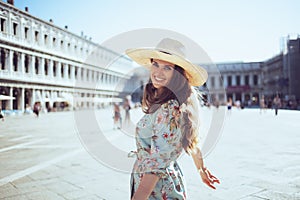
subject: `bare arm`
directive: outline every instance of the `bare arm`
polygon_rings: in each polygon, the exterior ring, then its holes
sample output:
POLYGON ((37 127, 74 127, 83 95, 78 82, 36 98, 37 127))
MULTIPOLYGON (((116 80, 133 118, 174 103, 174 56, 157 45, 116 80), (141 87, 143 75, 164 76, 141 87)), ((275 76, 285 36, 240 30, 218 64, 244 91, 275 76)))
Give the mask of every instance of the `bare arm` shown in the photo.
POLYGON ((199 172, 203 182, 210 187, 214 189, 216 189, 214 185, 212 184, 216 183, 220 183, 220 181, 214 176, 210 173, 204 165, 202 154, 199 148, 197 147, 195 151, 192 153, 192 157, 194 161, 194 163, 198 171, 199 172))
POLYGON ((159 177, 153 174, 144 174, 144 176, 143 176, 139 186, 132 199, 133 200, 144 200, 148 199, 149 196, 155 187, 155 186, 159 179, 159 177))

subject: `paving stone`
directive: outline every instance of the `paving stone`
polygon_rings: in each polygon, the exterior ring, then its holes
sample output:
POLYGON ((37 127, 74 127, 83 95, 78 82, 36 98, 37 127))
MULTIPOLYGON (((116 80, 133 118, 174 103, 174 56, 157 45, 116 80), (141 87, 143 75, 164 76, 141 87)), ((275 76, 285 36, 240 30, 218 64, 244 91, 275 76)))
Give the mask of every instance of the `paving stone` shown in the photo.
MULTIPOLYGON (((300 136, 298 133, 300 129, 300 112, 293 112, 291 117, 291 111, 281 111, 278 117, 274 119, 273 112, 260 115, 258 110, 246 110, 238 112, 234 110, 224 125, 224 131, 214 150, 205 158, 205 165, 221 180, 221 184, 216 186, 218 190, 212 190, 202 183, 200 177, 196 172, 191 157, 185 156, 180 157, 180 163, 186 180, 189 199, 222 200, 256 200, 277 199, 300 200, 300 163, 298 156, 300 136)), ((0 186, 0 199, 28 200, 53 199, 81 200, 92 199, 129 199, 129 182, 130 172, 122 173, 104 165, 96 160, 88 153, 84 151, 43 168, 20 177, 8 184, 0 186)), ((74 117, 73 113, 53 113, 45 115, 38 119, 26 117, 15 120, 6 120, 4 129, 5 135, 1 137, 0 150, 4 144, 14 145, 7 140, 20 137, 30 133, 33 138, 27 138, 25 142, 41 139, 47 139, 46 141, 21 149, 2 152, 0 156, 0 180, 8 175, 16 173, 20 170, 41 164, 73 150, 72 148, 81 149, 82 145, 78 143, 78 136, 75 130, 74 117)), ((106 118, 101 121, 109 137, 113 138, 112 144, 125 151, 129 148, 134 148, 134 140, 123 140, 122 133, 112 129, 111 119, 106 118)), ((106 110, 104 117, 111 114, 111 110, 106 110)))

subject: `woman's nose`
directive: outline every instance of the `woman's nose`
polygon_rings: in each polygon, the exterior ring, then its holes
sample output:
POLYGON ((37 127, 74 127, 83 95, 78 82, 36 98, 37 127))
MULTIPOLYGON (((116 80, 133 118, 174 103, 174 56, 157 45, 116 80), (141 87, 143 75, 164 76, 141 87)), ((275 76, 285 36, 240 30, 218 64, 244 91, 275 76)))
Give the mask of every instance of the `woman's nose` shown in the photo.
POLYGON ((162 68, 161 67, 157 67, 156 69, 155 67, 155 73, 162 74, 163 72, 162 68))

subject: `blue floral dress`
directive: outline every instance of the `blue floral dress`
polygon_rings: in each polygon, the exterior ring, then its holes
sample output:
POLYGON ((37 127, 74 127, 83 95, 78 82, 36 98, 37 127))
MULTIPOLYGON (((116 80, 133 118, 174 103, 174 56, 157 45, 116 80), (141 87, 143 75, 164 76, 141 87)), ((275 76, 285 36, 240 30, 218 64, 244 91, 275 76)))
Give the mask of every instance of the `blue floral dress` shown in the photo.
POLYGON ((148 200, 160 199, 167 200, 167 199, 178 200, 186 199, 185 187, 182 173, 177 162, 176 161, 181 154, 183 149, 181 142, 182 138, 182 134, 180 128, 181 115, 178 102, 175 100, 170 100, 159 108, 155 113, 149 114, 145 114, 137 124, 136 131, 136 140, 137 152, 136 150, 137 159, 134 165, 132 174, 131 175, 131 197, 137 189, 144 174, 148 173, 157 175, 159 179, 148 200))

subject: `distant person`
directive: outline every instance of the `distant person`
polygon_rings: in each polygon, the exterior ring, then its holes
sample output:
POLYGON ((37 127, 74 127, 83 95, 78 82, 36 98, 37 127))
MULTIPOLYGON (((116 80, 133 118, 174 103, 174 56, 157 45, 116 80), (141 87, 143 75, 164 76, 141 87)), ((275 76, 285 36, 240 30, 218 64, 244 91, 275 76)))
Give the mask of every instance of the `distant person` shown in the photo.
POLYGON ((232 99, 230 96, 227 102, 227 108, 229 115, 231 113, 233 102, 232 103, 232 99))
POLYGON ((132 109, 131 96, 130 95, 126 96, 126 97, 124 101, 123 107, 125 111, 125 117, 124 124, 128 125, 130 121, 130 110, 132 109))
POLYGON ((120 110, 120 107, 118 103, 114 103, 114 115, 113 117, 114 121, 114 125, 113 129, 117 128, 118 129, 122 128, 121 127, 122 121, 120 110))
POLYGON ((261 114, 263 110, 265 112, 267 107, 266 102, 263 94, 260 100, 260 114, 261 114))
POLYGON ((273 101, 273 105, 275 110, 275 115, 278 115, 278 110, 281 106, 281 98, 280 100, 279 95, 276 95, 276 96, 273 101))
POLYGON ((35 117, 39 117, 40 108, 39 103, 36 102, 34 105, 33 109, 33 113, 37 116, 35 117))
POLYGON ((241 109, 241 101, 240 100, 236 100, 235 105, 238 109, 241 109))
POLYGON ((4 115, 3 111, 2 113, 2 108, 0 106, 0 118, 3 122, 5 120, 4 115))

